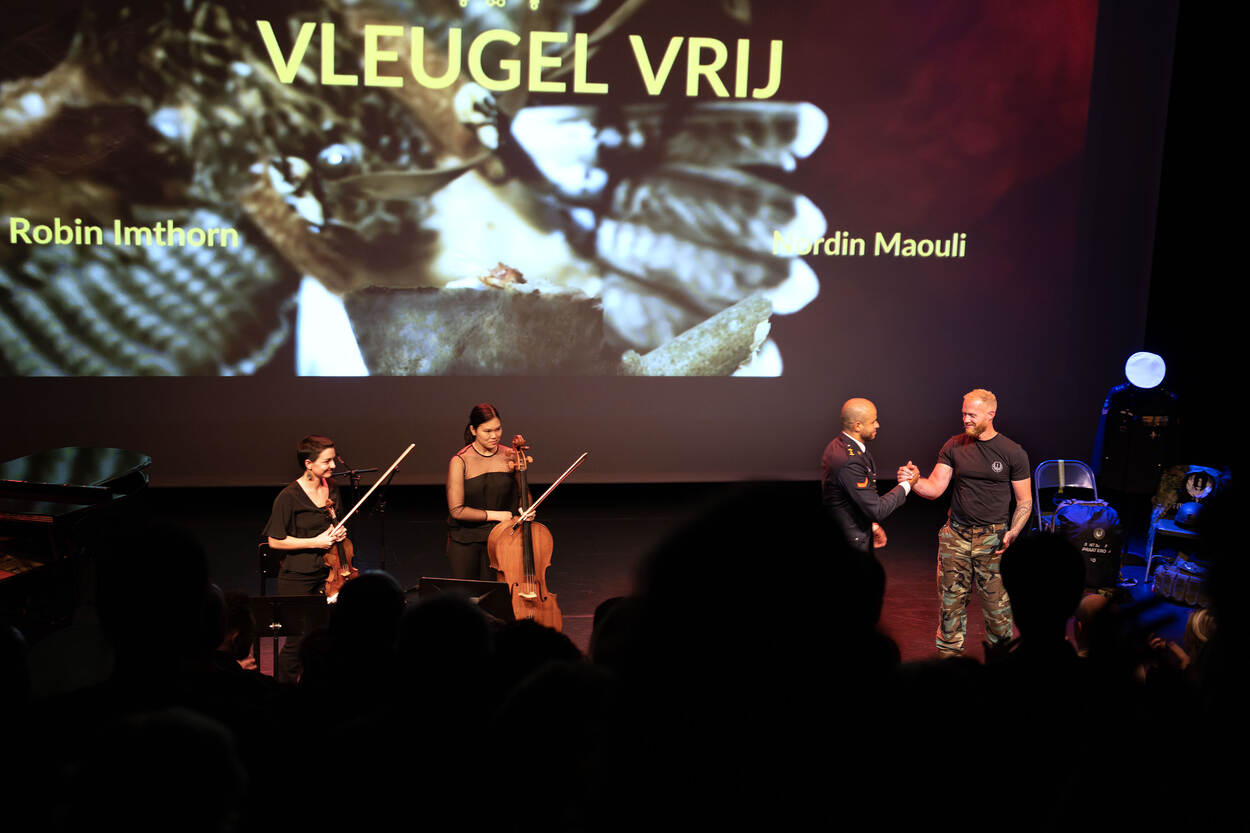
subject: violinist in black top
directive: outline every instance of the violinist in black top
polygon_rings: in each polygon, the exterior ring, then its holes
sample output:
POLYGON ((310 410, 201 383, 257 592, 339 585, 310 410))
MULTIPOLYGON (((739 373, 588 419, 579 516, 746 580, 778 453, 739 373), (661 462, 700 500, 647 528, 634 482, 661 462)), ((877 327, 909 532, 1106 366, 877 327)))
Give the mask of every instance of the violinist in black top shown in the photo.
POLYGON ((269 520, 264 530, 270 548, 283 556, 278 581, 278 595, 321 593, 328 573, 323 559, 325 551, 345 537, 345 530, 333 531, 339 489, 331 480, 335 465, 336 454, 333 440, 325 436, 309 435, 299 443, 297 454, 304 473, 284 489, 275 499, 269 520))
POLYGON ((450 459, 447 477, 448 529, 447 554, 453 578, 496 581, 495 571, 490 567, 486 541, 496 523, 510 519, 519 508, 519 490, 512 463, 515 453, 511 447, 501 443, 502 427, 499 412, 489 403, 475 405, 470 414, 464 437, 467 444, 450 459))
POLYGON ((886 535, 879 522, 889 515, 905 501, 911 487, 909 482, 904 481, 883 496, 878 495, 875 462, 865 443, 876 437, 879 427, 875 405, 867 399, 853 398, 844 403, 841 413, 842 433, 829 443, 822 456, 822 503, 842 530, 850 546, 857 551, 867 553, 886 544, 886 535))
MULTIPOLYGON (((339 495, 337 485, 330 480, 335 467, 336 453, 333 439, 320 435, 309 435, 301 440, 297 449, 297 457, 303 470, 299 478, 286 486, 275 499, 269 519, 262 533, 266 537, 269 548, 283 557, 277 582, 279 595, 323 594, 328 571, 324 558, 326 550, 346 537, 345 529, 334 530, 339 495)), ((298 675, 298 637, 307 629, 292 623, 291 632, 277 662, 279 680, 293 682, 298 675)))

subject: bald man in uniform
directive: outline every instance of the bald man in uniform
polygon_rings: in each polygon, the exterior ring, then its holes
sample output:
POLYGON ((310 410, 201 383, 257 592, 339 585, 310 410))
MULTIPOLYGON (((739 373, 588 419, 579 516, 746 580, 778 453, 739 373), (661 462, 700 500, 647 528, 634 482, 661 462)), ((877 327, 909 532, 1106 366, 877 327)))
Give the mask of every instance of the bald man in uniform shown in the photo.
POLYGON ((876 406, 868 399, 854 398, 844 403, 841 412, 842 432, 829 443, 822 456, 822 503, 843 531, 850 546, 858 552, 868 553, 885 545, 886 535, 879 523, 904 502, 911 488, 910 483, 902 482, 883 496, 878 495, 875 463, 865 444, 876 437, 879 427, 876 406))

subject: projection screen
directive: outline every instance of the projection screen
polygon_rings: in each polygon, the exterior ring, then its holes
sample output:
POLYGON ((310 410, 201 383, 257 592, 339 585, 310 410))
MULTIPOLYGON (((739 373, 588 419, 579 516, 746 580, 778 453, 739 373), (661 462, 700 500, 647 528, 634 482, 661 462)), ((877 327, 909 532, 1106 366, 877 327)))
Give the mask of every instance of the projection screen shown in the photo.
MULTIPOLYGON (((877 400, 886 456, 927 461, 956 424, 962 392, 986 386, 1000 394, 1003 430, 1044 454, 1087 454, 1100 397, 1142 335, 1151 221, 1105 240, 1098 212, 1153 208, 1164 102, 1143 102, 1141 146, 1117 146, 1124 106, 1099 111, 1095 66, 1111 15, 1092 0, 910 3, 582 0, 167 2, 18 5, 0 57, 0 373, 8 427, 0 447, 6 458, 53 445, 119 445, 152 453, 154 483, 216 485, 280 482, 299 436, 327 432, 359 459, 384 463, 412 440, 419 444, 400 482, 437 481, 472 404, 492 400, 511 428, 549 439, 550 467, 589 448, 588 480, 807 479, 847 397, 877 400), (1145 184, 1109 195, 1091 165, 1127 156, 1145 184), (1129 251, 1116 270, 1090 274, 1096 251, 1129 251), (1114 315, 1088 312, 1089 299, 1123 299, 1114 315)), ((1133 54, 1166 81, 1168 55, 1143 42, 1133 54)), ((1154 38, 1170 50, 1172 18, 1159 12, 1154 38)))

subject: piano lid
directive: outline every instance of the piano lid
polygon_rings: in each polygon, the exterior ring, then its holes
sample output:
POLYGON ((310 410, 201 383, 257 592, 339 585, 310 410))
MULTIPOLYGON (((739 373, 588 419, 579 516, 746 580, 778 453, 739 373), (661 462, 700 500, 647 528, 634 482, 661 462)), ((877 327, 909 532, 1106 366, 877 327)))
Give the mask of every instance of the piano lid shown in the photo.
POLYGON ((145 469, 152 463, 149 455, 123 449, 66 447, 44 451, 0 463, 0 519, 48 523, 87 506, 111 501, 130 494, 146 486, 148 479, 145 469))

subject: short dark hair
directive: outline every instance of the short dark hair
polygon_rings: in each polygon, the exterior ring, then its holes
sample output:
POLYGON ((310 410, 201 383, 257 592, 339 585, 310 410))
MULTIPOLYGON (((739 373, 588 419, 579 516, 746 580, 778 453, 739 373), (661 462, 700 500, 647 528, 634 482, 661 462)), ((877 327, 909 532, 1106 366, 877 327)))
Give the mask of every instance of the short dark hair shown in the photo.
POLYGON ((297 448, 297 458, 301 470, 307 461, 316 459, 325 449, 335 447, 335 442, 327 436, 321 435, 308 435, 301 440, 297 448))

